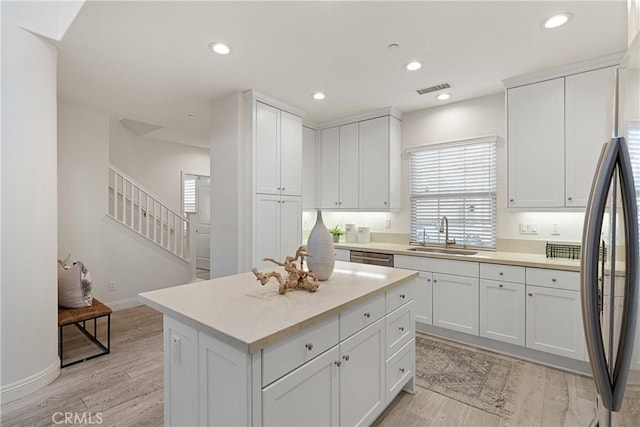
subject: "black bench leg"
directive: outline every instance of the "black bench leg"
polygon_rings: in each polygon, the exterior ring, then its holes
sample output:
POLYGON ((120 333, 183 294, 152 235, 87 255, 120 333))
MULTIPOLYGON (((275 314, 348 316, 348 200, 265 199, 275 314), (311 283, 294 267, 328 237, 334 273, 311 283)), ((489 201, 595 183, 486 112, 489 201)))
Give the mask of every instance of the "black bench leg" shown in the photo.
POLYGON ((59 348, 60 364, 61 369, 63 366, 63 326, 60 326, 59 329, 59 348))

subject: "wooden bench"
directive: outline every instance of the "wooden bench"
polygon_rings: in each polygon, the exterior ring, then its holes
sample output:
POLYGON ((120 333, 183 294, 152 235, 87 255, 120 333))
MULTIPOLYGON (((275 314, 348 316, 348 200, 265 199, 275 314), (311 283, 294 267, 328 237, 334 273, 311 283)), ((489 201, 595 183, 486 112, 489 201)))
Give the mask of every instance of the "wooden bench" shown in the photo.
POLYGON ((112 310, 107 306, 93 297, 93 302, 92 306, 77 308, 58 308, 59 344, 59 353, 61 368, 68 366, 110 353, 110 318, 112 310), (74 325, 88 338, 101 349, 101 352, 69 363, 64 363, 63 328, 70 325, 74 325), (107 317, 106 333, 106 346, 98 339, 97 328, 97 324, 98 318, 107 317), (86 322, 93 319, 93 335, 86 328, 86 322))

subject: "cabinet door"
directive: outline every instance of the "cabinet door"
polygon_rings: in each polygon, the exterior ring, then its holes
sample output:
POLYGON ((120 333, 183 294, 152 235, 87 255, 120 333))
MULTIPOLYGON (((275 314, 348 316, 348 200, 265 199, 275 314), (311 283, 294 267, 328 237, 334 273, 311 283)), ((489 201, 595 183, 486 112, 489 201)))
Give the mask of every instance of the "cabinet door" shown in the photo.
POLYGON ((389 208, 389 116, 359 122, 359 207, 377 209, 389 208))
POLYGON ((612 127, 607 118, 612 116, 611 111, 614 73, 615 67, 611 67, 565 77, 566 91, 566 189, 566 207, 586 207, 588 195, 597 163, 603 144, 609 140, 612 127))
POLYGON ((302 118, 281 110, 280 131, 280 184, 281 194, 285 195, 302 196, 302 159, 303 147, 302 118))
POLYGON ((433 325, 474 335, 478 335, 479 329, 479 279, 475 278, 433 273, 433 325))
POLYGON ((339 198, 339 161, 340 151, 339 128, 335 127, 333 128, 323 129, 321 132, 320 153, 321 159, 320 165, 321 191, 321 198, 320 203, 322 208, 338 208, 339 198))
POLYGON ((318 157, 316 153, 316 131, 305 126, 303 129, 303 143, 302 166, 303 171, 302 178, 302 185, 303 209, 313 209, 317 208, 316 190, 317 184, 316 179, 317 163, 318 157))
POLYGON ((262 390, 262 426, 339 426, 339 369, 336 364, 339 360, 339 348, 335 346, 262 390))
POLYGON ((564 148, 564 78, 508 89, 508 207, 564 207, 564 167, 565 163, 564 148))
POLYGON ((279 194, 280 182, 280 153, 279 149, 280 129, 280 110, 279 110, 268 105, 257 102, 256 107, 257 112, 256 133, 256 192, 264 194, 279 194))
POLYGON ((280 250, 279 255, 281 262, 287 256, 294 256, 297 249, 302 243, 302 201, 301 197, 291 196, 282 196, 280 204, 280 250))
POLYGON ((278 258, 280 254, 280 196, 276 195, 266 195, 258 194, 256 204, 256 231, 255 236, 256 242, 253 266, 259 269, 273 266, 274 265, 261 260, 266 257, 278 258))
POLYGON ((358 129, 358 123, 340 126, 339 131, 340 150, 339 155, 339 188, 340 186, 339 208, 358 208, 358 149, 359 144, 358 129))
POLYGON ((576 359, 583 360, 585 347, 581 314, 580 297, 580 292, 549 288, 526 285, 527 294, 526 301, 526 346, 535 349, 576 359))
POLYGON ((415 320, 422 323, 431 325, 433 321, 432 310, 433 290, 432 273, 424 272, 420 272, 419 277, 415 279, 415 296, 414 298, 415 320))
POLYGON ((521 284, 480 279, 480 336, 523 346, 525 345, 525 285, 521 284))
POLYGON ((385 403, 385 358, 384 319, 380 319, 340 344, 341 365, 340 370, 340 426, 369 426, 383 410, 385 403))

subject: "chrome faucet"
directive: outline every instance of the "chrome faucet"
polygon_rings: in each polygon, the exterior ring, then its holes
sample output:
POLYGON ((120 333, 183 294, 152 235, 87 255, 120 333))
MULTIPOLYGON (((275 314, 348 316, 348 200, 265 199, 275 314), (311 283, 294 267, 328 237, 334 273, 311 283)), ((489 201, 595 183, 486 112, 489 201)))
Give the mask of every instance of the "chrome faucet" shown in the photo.
POLYGON ((445 249, 452 245, 455 245, 456 243, 455 239, 449 240, 449 228, 448 219, 445 215, 441 219, 439 230, 440 233, 445 233, 445 249))

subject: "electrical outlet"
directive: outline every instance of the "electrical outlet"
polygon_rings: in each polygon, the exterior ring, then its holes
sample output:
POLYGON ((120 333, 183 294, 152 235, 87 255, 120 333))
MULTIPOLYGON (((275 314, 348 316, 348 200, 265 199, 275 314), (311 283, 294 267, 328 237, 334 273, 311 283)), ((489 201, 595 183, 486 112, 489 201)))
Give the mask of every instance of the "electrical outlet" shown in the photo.
POLYGON ((385 228, 388 229, 392 228, 391 227, 391 220, 389 219, 387 219, 385 224, 385 228))
POLYGON ((559 223, 552 223, 552 227, 551 234, 554 235, 560 235, 560 227, 559 223))
POLYGON ((108 284, 109 291, 115 291, 116 285, 115 286, 115 281, 110 281, 108 284))
POLYGON ((181 338, 175 335, 171 335, 171 358, 174 363, 179 364, 181 363, 181 338))
POLYGON ((520 234, 529 234, 534 235, 538 234, 538 224, 534 223, 520 223, 520 234))

